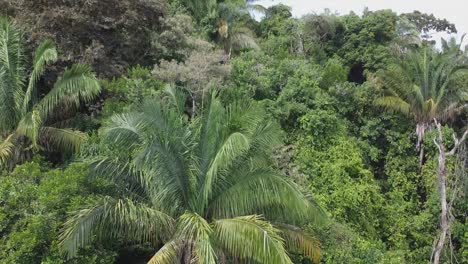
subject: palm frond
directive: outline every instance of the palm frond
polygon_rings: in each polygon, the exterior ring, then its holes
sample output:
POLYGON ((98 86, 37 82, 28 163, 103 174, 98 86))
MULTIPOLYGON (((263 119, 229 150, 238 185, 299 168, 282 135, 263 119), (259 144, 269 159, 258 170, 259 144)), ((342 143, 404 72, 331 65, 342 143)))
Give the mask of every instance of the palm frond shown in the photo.
POLYGON ((41 138, 56 149, 64 151, 70 151, 75 152, 79 151, 81 144, 89 137, 86 133, 79 131, 66 128, 59 128, 46 126, 41 128, 40 133, 41 138))
POLYGON ((93 206, 89 208, 78 211, 64 224, 64 229, 60 237, 60 244, 69 259, 76 256, 79 248, 90 244, 94 236, 101 238, 122 238, 138 242, 148 242, 156 245, 158 241, 165 238, 171 233, 174 228, 174 220, 169 216, 161 212, 148 207, 143 204, 136 204, 130 200, 126 199, 115 199, 108 197, 104 197, 93 206))
POLYGON ((228 219, 216 220, 213 224, 214 235, 216 240, 227 253, 241 258, 245 260, 254 260, 263 263, 277 264, 292 263, 284 246, 284 242, 280 235, 280 231, 268 222, 255 214, 250 216, 245 216, 228 219))
POLYGON ((177 233, 186 240, 190 240, 194 241, 199 240, 207 240, 211 235, 212 231, 211 226, 207 223, 205 219, 196 213, 187 212, 179 217, 177 229, 177 233))
POLYGON ((175 264, 179 263, 179 257, 181 249, 183 245, 184 244, 180 241, 176 240, 172 240, 168 242, 161 248, 158 251, 148 262, 148 264, 175 264))
POLYGON ((120 145, 124 148, 128 148, 130 151, 134 147, 141 143, 144 138, 143 132, 144 124, 140 113, 125 113, 123 114, 118 114, 111 117, 111 121, 109 125, 104 129, 104 139, 105 141, 120 145))
POLYGON ((261 213, 270 219, 283 220, 289 223, 302 223, 313 222, 318 223, 324 221, 323 216, 319 206, 311 202, 301 193, 293 183, 283 177, 276 174, 270 170, 258 169, 244 173, 244 175, 238 173, 234 182, 231 183, 229 187, 223 189, 220 194, 210 201, 210 212, 215 218, 228 217, 239 215, 257 213, 261 213))
POLYGON ((33 149, 37 149, 39 142, 39 137, 40 129, 43 123, 43 121, 38 111, 33 110, 33 111, 26 114, 20 121, 16 130, 18 134, 23 135, 27 137, 31 140, 33 149))
POLYGON ((184 240, 189 241, 194 244, 194 260, 198 263, 203 263, 207 264, 212 263, 216 263, 216 259, 215 252, 211 244, 210 239, 213 231, 211 227, 207 221, 202 217, 196 213, 187 212, 180 216, 178 223, 177 230, 177 235, 184 240))
POLYGON ((36 50, 33 61, 33 70, 31 74, 26 92, 24 97, 23 106, 23 111, 26 112, 30 110, 29 107, 35 103, 37 98, 36 89, 35 85, 45 71, 46 66, 47 66, 51 63, 56 62, 58 58, 58 54, 54 44, 51 40, 47 40, 42 42, 36 50))
POLYGON ((53 88, 46 96, 39 101, 38 107, 44 119, 59 106, 71 107, 78 108, 81 103, 89 103, 100 93, 101 89, 99 82, 89 66, 79 64, 75 64, 69 69, 65 70, 64 74, 58 79, 53 88))
POLYGON ((0 17, 0 63, 7 71, 9 76, 15 85, 17 89, 22 89, 24 82, 24 69, 23 52, 22 41, 23 35, 21 31, 15 24, 5 17, 0 17))
POLYGON ((319 241, 315 237, 308 233, 294 226, 282 224, 277 224, 276 227, 281 231, 281 235, 285 241, 286 246, 290 251, 294 251, 303 254, 311 259, 315 263, 319 263, 321 254, 320 245, 319 241))
POLYGON ((0 114, 0 131, 4 132, 6 131, 10 131, 16 128, 18 121, 21 117, 20 109, 16 103, 18 97, 22 97, 21 90, 19 90, 11 79, 8 75, 6 68, 0 65, 0 102, 1 100, 0 108, 0 112, 3 114, 0 114))
POLYGON ((235 50, 248 49, 252 49, 256 50, 260 49, 255 39, 254 34, 251 30, 245 27, 240 27, 242 28, 239 28, 235 31, 231 33, 231 43, 235 50))
POLYGON ((377 99, 376 100, 376 104, 386 108, 391 111, 400 112, 408 116, 411 115, 410 107, 411 107, 409 104, 399 97, 393 96, 385 96, 377 99))
POLYGON ((0 168, 8 161, 12 153, 14 147, 13 140, 14 134, 11 134, 4 140, 0 142, 0 168))
POLYGON ((185 104, 187 97, 186 93, 185 93, 180 89, 172 85, 167 85, 164 90, 166 94, 170 96, 170 101, 175 107, 177 111, 180 115, 183 115, 185 111, 185 104))
POLYGON ((203 199, 207 204, 208 199, 212 192, 213 185, 217 179, 218 174, 218 170, 229 167, 237 157, 246 151, 249 147, 249 139, 243 134, 239 132, 235 132, 229 136, 221 146, 215 156, 211 163, 207 173, 204 179, 203 189, 202 190, 203 199))
POLYGON ((218 146, 222 141, 222 121, 225 116, 225 110, 222 106, 219 100, 218 101, 212 93, 212 99, 208 102, 209 104, 202 114, 199 131, 196 132, 199 136, 198 142, 199 141, 198 147, 196 155, 200 159, 199 170, 199 177, 204 177, 208 171, 213 158, 216 154, 218 146))
POLYGON ((194 244, 194 261, 196 261, 196 263, 205 264, 217 263, 217 259, 214 248, 211 242, 208 237, 208 239, 201 239, 197 240, 194 244))

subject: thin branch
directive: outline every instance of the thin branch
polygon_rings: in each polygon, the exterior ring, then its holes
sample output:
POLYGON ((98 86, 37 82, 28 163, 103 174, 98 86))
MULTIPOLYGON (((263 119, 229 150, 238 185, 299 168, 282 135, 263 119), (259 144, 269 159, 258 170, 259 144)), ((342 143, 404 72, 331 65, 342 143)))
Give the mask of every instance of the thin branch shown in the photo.
POLYGON ((457 139, 455 135, 456 134, 453 134, 454 142, 454 146, 451 151, 445 154, 446 156, 450 156, 455 154, 458 148, 463 144, 467 137, 468 133, 468 129, 466 129, 461 139, 457 139))

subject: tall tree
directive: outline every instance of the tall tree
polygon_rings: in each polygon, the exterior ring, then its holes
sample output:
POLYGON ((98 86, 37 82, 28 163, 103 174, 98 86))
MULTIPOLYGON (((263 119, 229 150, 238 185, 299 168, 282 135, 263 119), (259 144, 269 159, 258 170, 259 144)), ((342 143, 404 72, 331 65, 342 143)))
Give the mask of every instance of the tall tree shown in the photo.
POLYGON ((457 33, 457 30, 454 24, 450 23, 448 20, 435 17, 433 14, 429 14, 423 13, 419 11, 414 11, 411 13, 406 13, 401 15, 400 17, 405 18, 415 25, 419 31, 423 40, 432 43, 436 42, 432 40, 432 33, 436 32, 457 33))
POLYGON ((426 131, 432 128, 432 122, 435 118, 441 122, 446 121, 466 107, 467 93, 467 87, 454 85, 453 81, 455 77, 468 69, 468 65, 465 62, 465 56, 458 51, 454 51, 438 52, 430 48, 426 47, 421 49, 416 50, 405 53, 393 64, 386 69, 378 72, 378 82, 384 89, 384 95, 375 102, 390 111, 400 112, 411 118, 416 125, 417 143, 417 147, 420 151, 420 164, 423 164, 424 152, 421 145, 426 131))
POLYGON ((164 244, 148 263, 230 263, 233 259, 266 263, 292 263, 285 248, 301 252, 318 262, 319 254, 318 243, 314 238, 293 225, 303 223, 320 216, 318 209, 297 190, 294 184, 281 176, 272 169, 270 156, 272 149, 279 144, 279 127, 267 120, 263 112, 257 107, 243 103, 236 103, 225 108, 215 96, 195 119, 188 118, 184 112, 185 97, 169 87, 167 103, 150 101, 141 106, 141 111, 113 116, 111 125, 105 128, 103 143, 108 150, 103 152, 95 163, 94 174, 107 176, 122 188, 114 197, 103 197, 99 203, 78 212, 67 222, 62 238, 62 245, 70 257, 74 256, 79 248, 88 244, 93 236, 110 239, 123 238, 128 241, 148 242, 157 247, 164 244))
POLYGON ((254 21, 250 13, 253 9, 255 11, 266 12, 265 8, 259 5, 250 4, 244 1, 227 1, 218 5, 218 12, 219 16, 218 21, 218 33, 224 47, 225 53, 227 57, 226 59, 230 59, 232 53, 237 53, 243 49, 259 49, 255 39, 255 34, 250 26, 254 21))
POLYGON ((28 76, 24 57, 23 40, 22 34, 18 27, 6 18, 0 18, 0 102, 0 159, 0 167, 7 165, 12 166, 20 160, 21 153, 26 150, 38 150, 42 148, 58 148, 66 151, 77 149, 87 134, 72 129, 64 128, 64 124, 60 122, 63 114, 77 109, 82 102, 90 102, 100 91, 100 84, 89 67, 84 65, 74 65, 63 73, 56 82, 48 94, 41 96, 38 90, 38 82, 46 71, 46 67, 57 60, 57 52, 52 41, 45 41, 37 48, 32 61, 32 67, 28 76))
POLYGON ((162 58, 168 59, 168 53, 161 52, 161 48, 170 48, 174 50, 179 46, 181 39, 168 43, 164 39, 164 31, 175 31, 180 30, 180 26, 173 27, 165 20, 167 12, 167 0, 76 0, 72 1, 40 0, 0 0, 0 6, 1 13, 10 15, 23 26, 29 37, 27 50, 33 52, 28 47, 36 47, 45 39, 52 39, 60 51, 58 64, 50 71, 56 73, 63 70, 63 66, 75 63, 84 63, 90 65, 99 76, 114 77, 125 73, 128 67, 139 65, 151 65, 162 58), (159 50, 154 48, 156 42, 160 46, 159 50))
POLYGON ((438 134, 434 139, 434 143, 437 147, 439 153, 438 160, 438 178, 437 183, 440 196, 441 213, 440 216, 440 235, 434 248, 431 257, 431 263, 435 264, 439 264, 442 251, 444 247, 447 235, 449 234, 452 223, 452 218, 450 215, 451 202, 447 202, 447 171, 446 162, 447 158, 456 154, 463 145, 468 135, 468 129, 466 129, 461 138, 457 138, 455 134, 453 135, 454 145, 450 151, 446 151, 446 147, 443 138, 442 126, 435 118, 434 120, 438 134))

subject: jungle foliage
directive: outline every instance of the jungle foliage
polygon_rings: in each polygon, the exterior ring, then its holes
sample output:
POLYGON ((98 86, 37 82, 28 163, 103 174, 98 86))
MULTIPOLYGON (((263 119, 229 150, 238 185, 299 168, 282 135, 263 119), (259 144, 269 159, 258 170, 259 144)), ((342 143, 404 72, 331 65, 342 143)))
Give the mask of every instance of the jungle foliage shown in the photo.
POLYGON ((385 9, 338 15, 328 10, 296 19, 287 5, 277 5, 266 8, 248 0, 134 0, 62 0, 0 0, 0 166, 0 263, 99 263, 279 263, 433 263, 441 226, 441 174, 450 226, 440 254, 440 263, 468 263, 467 176, 466 142, 462 137, 468 126, 468 51, 455 39, 436 41, 429 36, 434 32, 456 33, 456 26, 445 19, 416 11, 402 15, 385 9))

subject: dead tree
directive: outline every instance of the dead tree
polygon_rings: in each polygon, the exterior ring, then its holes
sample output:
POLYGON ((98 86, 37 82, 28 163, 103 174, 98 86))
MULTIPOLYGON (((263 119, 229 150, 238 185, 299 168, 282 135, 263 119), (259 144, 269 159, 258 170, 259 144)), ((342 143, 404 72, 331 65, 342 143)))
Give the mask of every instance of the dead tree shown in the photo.
POLYGON ((451 220, 449 214, 446 189, 447 185, 447 181, 446 160, 447 157, 455 155, 457 151, 464 142, 468 134, 468 128, 459 140, 454 133, 453 137, 454 141, 454 146, 450 151, 446 152, 445 147, 443 141, 443 137, 441 124, 434 118, 434 122, 437 128, 438 133, 438 137, 434 137, 434 142, 437 147, 439 152, 438 163, 438 180, 437 182, 440 195, 441 215, 440 216, 440 236, 431 256, 433 264, 438 264, 440 260, 441 253, 443 249, 448 232, 449 233, 451 225, 451 220))

